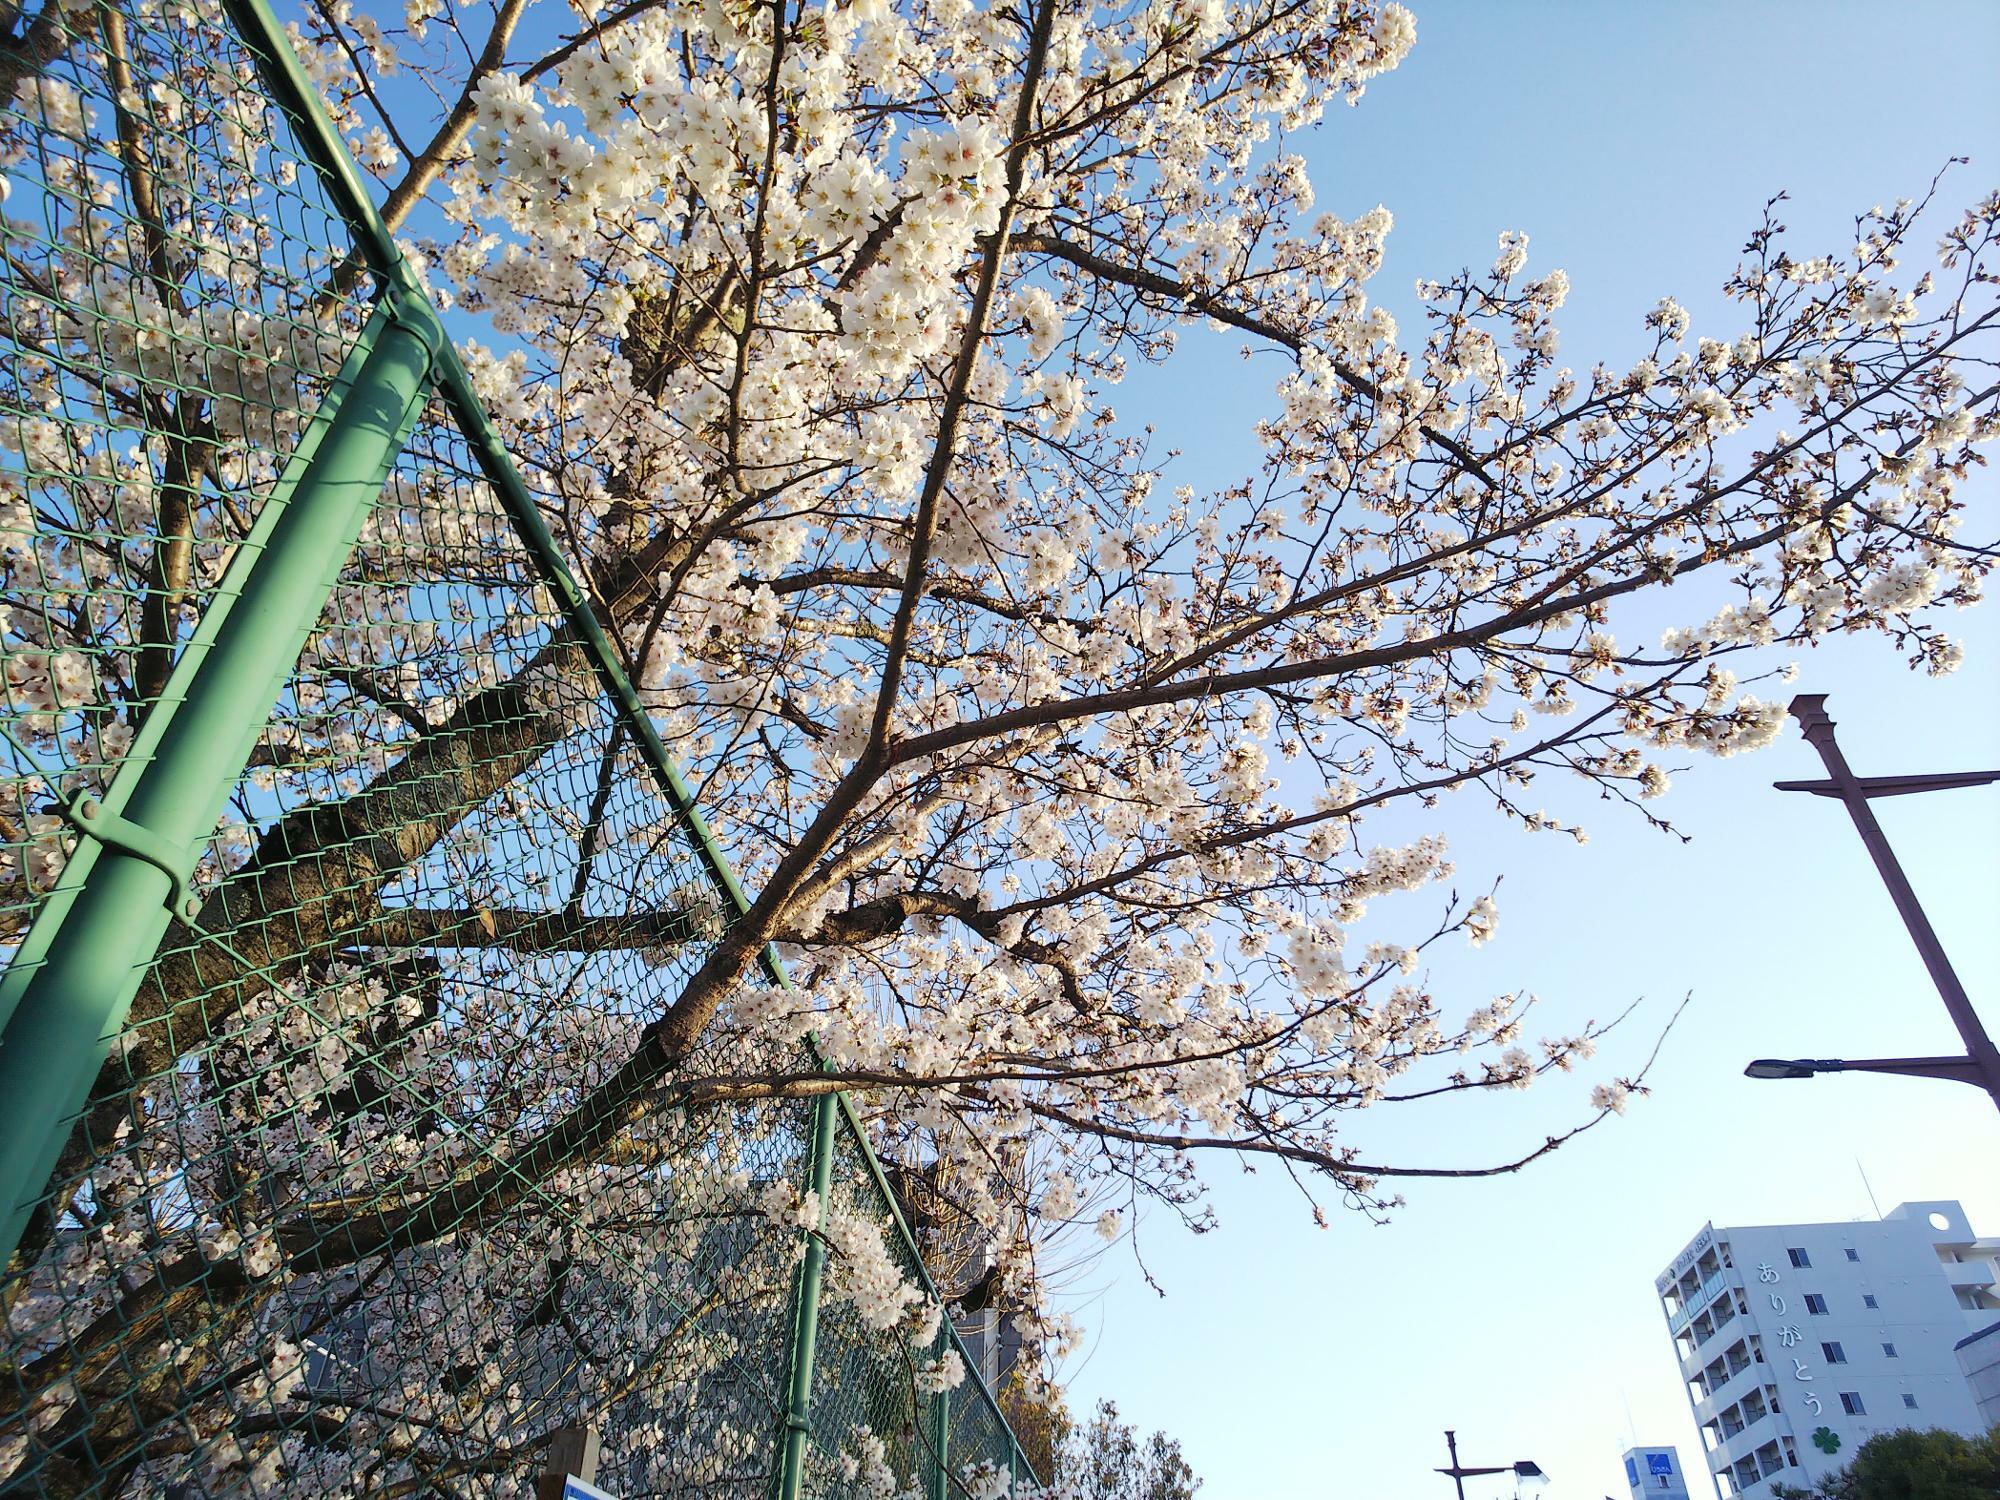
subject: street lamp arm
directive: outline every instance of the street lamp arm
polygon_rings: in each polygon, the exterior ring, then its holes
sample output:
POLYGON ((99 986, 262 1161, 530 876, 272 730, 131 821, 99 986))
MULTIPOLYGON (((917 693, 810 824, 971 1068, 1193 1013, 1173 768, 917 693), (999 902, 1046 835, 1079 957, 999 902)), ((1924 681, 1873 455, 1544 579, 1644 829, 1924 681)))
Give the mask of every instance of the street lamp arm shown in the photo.
MULTIPOLYGON (((1852 778, 1854 787, 1868 798, 1894 796, 1986 785, 2000 780, 2000 770, 1852 778)), ((1837 799, 1844 795, 1841 786, 1833 780, 1791 780, 1774 782, 1774 789, 1790 792, 1804 792, 1837 799)))
POLYGON ((1808 1077, 1821 1073, 1860 1071, 1900 1075, 1916 1075, 1987 1086, 1983 1071, 1975 1060, 1967 1056, 1930 1056, 1910 1058, 1844 1059, 1834 1058, 1806 1059, 1758 1058, 1746 1067, 1745 1076, 1759 1079, 1783 1079, 1808 1077))
POLYGON ((1984 1087, 1984 1080, 1977 1063, 1967 1056, 1935 1056, 1897 1059, 1853 1059, 1840 1061, 1839 1070, 1915 1075, 1957 1080, 1984 1087))

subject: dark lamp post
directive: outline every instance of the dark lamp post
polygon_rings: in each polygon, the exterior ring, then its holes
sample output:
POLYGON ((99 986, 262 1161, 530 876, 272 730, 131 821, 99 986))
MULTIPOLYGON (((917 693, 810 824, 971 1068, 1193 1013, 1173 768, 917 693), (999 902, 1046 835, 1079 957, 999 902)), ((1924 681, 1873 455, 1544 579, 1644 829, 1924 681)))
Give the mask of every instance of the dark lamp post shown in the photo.
POLYGON ((1458 1500, 1465 1500, 1463 1478, 1512 1473, 1515 1477, 1516 1495, 1536 1494, 1549 1483, 1547 1476, 1533 1460, 1520 1460, 1506 1466, 1464 1466, 1459 1463, 1454 1430, 1445 1431, 1451 1463, 1449 1467, 1440 1467, 1435 1471, 1454 1479, 1458 1500))
POLYGON ((1788 709, 1830 773, 1826 780, 1777 782, 1775 788, 1837 799, 1846 808, 1924 962, 1933 983, 1966 1047, 1964 1055, 1879 1059, 1757 1059, 1744 1070, 1747 1076, 1760 1079, 1804 1078, 1821 1073, 1855 1071, 1929 1077, 1969 1083, 1984 1089, 2000 1106, 2000 1054, 1981 1021, 1871 809, 1871 799, 1982 785, 2000 780, 2000 771, 1960 772, 1925 775, 1857 777, 1849 767, 1834 737, 1835 723, 1826 712, 1824 695, 1795 696, 1788 709))

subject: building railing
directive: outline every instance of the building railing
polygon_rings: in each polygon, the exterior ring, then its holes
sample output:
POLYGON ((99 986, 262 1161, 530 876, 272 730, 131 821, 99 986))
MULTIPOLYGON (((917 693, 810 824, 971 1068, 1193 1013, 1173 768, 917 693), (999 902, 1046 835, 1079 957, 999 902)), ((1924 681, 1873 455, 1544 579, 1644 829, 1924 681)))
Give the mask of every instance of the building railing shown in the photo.
POLYGON ((1692 1295, 1683 1300, 1680 1306, 1669 1318, 1670 1332, 1677 1334, 1711 1301, 1716 1293, 1728 1285, 1728 1271, 1720 1268, 1703 1280, 1692 1295))

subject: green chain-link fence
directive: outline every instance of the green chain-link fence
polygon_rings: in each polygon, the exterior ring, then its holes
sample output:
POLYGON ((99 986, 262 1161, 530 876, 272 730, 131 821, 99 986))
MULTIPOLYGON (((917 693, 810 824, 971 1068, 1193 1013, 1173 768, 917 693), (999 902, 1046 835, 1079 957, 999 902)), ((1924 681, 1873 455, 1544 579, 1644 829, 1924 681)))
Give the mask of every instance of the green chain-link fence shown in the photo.
POLYGON ((66 3, 16 21, 0 60, 0 348, 0 943, 0 1205, 9 1257, 0 1290, 0 1491, 42 1495, 527 1495, 556 1430, 589 1422, 603 1438, 599 1484, 622 1495, 999 1494, 1032 1476, 978 1376, 940 1393, 925 1372, 957 1341, 845 1098, 727 1109, 595 1109, 743 900, 516 469, 262 2, 66 3), (814 1189, 820 1234, 785 1210, 814 1189))

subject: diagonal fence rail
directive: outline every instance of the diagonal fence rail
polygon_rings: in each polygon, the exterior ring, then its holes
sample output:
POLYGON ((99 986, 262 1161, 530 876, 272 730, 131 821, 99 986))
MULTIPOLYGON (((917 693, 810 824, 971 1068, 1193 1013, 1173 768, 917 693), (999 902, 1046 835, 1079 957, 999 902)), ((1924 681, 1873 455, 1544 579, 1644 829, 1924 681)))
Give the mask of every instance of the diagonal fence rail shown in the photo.
MULTIPOLYGON (((48 5, 0 58, 0 642, 0 1216, 0 1491, 36 1495, 519 1495, 530 1491, 555 1433, 588 1422, 602 1437, 601 1487, 625 1495, 1004 1495, 1034 1477, 959 1339, 846 1097, 590 1118, 590 1107, 745 900, 549 525, 535 477, 518 469, 263 1, 85 4, 48 5)), ((702 1042, 704 1068, 756 1065, 727 1034, 702 1042)), ((645 582, 632 561, 593 583, 599 599, 645 582)))

